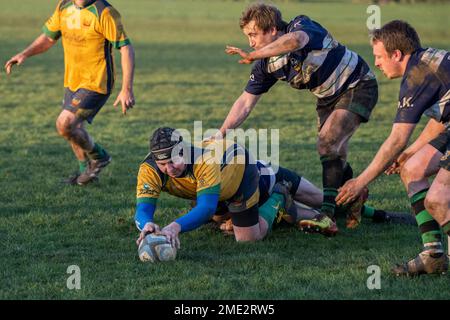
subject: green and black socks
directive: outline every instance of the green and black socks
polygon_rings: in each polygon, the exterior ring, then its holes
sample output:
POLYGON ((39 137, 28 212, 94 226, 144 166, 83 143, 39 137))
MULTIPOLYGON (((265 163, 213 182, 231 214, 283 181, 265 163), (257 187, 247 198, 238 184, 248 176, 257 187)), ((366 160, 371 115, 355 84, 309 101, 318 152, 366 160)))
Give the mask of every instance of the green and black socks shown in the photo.
POLYGON ((323 194, 323 200, 320 212, 330 216, 328 217, 333 217, 335 213, 336 205, 335 199, 338 193, 338 189, 342 184, 344 174, 344 170, 342 160, 339 158, 332 158, 325 156, 321 156, 320 158, 322 165, 323 172, 322 170, 323 194))
POLYGON ((259 208, 259 215, 267 222, 268 226, 268 230, 271 230, 273 223, 278 212, 284 205, 284 196, 281 194, 273 192, 271 195, 265 203, 260 207, 259 208))
POLYGON ((96 160, 104 158, 106 154, 106 152, 102 147, 102 146, 95 142, 94 147, 90 152, 87 152, 87 156, 91 159, 96 160))
MULTIPOLYGON (((450 221, 448 222, 442 226, 442 229, 445 234, 450 237, 450 221)), ((450 247, 450 242, 449 245, 450 247)))
POLYGON ((410 200, 411 202, 412 210, 415 216, 421 234, 422 242, 425 248, 429 247, 438 248, 438 247, 442 248, 442 235, 441 230, 439 225, 433 218, 425 208, 424 202, 428 188, 423 190, 413 195, 410 200))
POLYGON ((79 172, 82 173, 86 170, 88 164, 88 160, 79 160, 79 172))
POLYGON ((367 218, 371 218, 373 222, 378 223, 385 222, 386 220, 386 215, 387 215, 385 211, 376 209, 367 205, 364 205, 362 209, 361 216, 367 218))

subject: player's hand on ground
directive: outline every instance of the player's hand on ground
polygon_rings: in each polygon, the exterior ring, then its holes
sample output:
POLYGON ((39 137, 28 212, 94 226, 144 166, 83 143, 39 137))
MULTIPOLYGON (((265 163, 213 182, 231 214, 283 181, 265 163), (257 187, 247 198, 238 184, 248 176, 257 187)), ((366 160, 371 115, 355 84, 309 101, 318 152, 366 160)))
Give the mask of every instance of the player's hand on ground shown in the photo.
POLYGON ((16 64, 19 65, 20 65, 26 60, 26 56, 20 53, 19 53, 6 62, 4 67, 7 74, 9 75, 11 72, 12 67, 16 64))
POLYGON ((179 249, 180 247, 180 241, 178 236, 181 229, 180 225, 174 222, 172 222, 172 223, 163 228, 158 234, 163 235, 167 238, 167 240, 174 248, 179 249))
POLYGON ((385 175, 399 174, 402 169, 402 168, 405 163, 410 157, 411 155, 404 152, 399 155, 399 156, 385 171, 385 175))
POLYGON ((131 109, 135 104, 135 100, 134 95, 132 90, 126 90, 122 89, 114 103, 114 107, 117 107, 120 103, 122 108, 122 112, 125 116, 127 111, 127 110, 131 109))
POLYGON ((147 222, 149 223, 146 223, 139 236, 136 242, 137 245, 139 246, 140 243, 144 238, 147 234, 152 233, 158 232, 160 231, 160 227, 156 224, 152 222, 147 222))
POLYGON ((225 51, 228 55, 236 55, 236 54, 240 55, 243 59, 239 60, 239 63, 242 64, 251 64, 254 60, 249 53, 239 48, 227 45, 225 51))
POLYGON ((340 189, 339 187, 339 192, 335 199, 337 205, 344 205, 349 203, 353 201, 358 198, 361 194, 365 186, 363 184, 359 183, 357 179, 351 179, 346 182, 340 189))

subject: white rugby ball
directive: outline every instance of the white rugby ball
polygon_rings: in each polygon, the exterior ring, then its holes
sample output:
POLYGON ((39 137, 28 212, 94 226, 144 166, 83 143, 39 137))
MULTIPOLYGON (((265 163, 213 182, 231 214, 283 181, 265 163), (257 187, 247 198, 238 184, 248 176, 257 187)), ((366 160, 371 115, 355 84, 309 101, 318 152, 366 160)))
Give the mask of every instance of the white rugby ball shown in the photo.
POLYGON ((138 254, 141 261, 146 262, 153 262, 151 263, 160 262, 173 260, 176 258, 177 250, 171 246, 171 244, 167 241, 166 237, 162 235, 148 234, 144 238, 141 242, 138 248, 138 254))

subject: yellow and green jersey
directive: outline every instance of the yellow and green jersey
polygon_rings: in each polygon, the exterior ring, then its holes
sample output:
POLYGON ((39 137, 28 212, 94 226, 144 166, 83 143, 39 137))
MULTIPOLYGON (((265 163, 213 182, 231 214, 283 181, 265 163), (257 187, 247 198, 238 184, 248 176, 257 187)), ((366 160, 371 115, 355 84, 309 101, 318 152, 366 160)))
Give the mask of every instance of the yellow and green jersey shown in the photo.
POLYGON ((190 163, 186 164, 186 168, 182 176, 174 178, 164 174, 159 170, 153 157, 149 155, 140 166, 137 185, 137 203, 155 203, 161 192, 167 192, 172 195, 183 198, 190 199, 196 199, 198 195, 207 194, 219 194, 219 201, 224 201, 230 199, 237 191, 243 178, 246 165, 246 157, 247 151, 239 145, 229 141, 216 141, 211 143, 205 148, 190 146, 190 163))
POLYGON ((43 32, 49 37, 57 41, 61 36, 64 49, 65 68, 64 87, 69 88, 72 92, 82 88, 104 94, 109 94, 114 84, 114 66, 112 52, 112 46, 117 49, 131 43, 125 34, 120 15, 108 2, 101 0, 95 1, 83 8, 79 8, 70 0, 61 0, 52 16, 44 25, 43 32))

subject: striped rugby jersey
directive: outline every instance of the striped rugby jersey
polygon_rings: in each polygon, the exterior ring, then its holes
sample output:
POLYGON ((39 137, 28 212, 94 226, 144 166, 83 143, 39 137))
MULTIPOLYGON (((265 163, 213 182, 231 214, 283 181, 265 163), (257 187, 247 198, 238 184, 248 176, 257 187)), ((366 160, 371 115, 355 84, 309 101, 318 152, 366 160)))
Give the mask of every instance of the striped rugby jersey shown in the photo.
POLYGON ((420 49, 412 53, 405 70, 401 84, 399 96, 397 115, 393 123, 418 123, 423 113, 424 114, 438 121, 450 126, 450 54, 448 51, 431 48, 420 49))
POLYGON ((245 89, 246 92, 256 95, 265 93, 279 80, 288 82, 295 89, 309 89, 317 98, 331 100, 338 96, 345 90, 356 86, 359 81, 375 79, 374 75, 364 60, 358 55, 337 42, 321 25, 306 16, 302 15, 293 19, 287 26, 285 32, 304 31, 309 37, 309 42, 300 50, 278 56, 258 60, 254 64, 250 78, 245 89))

